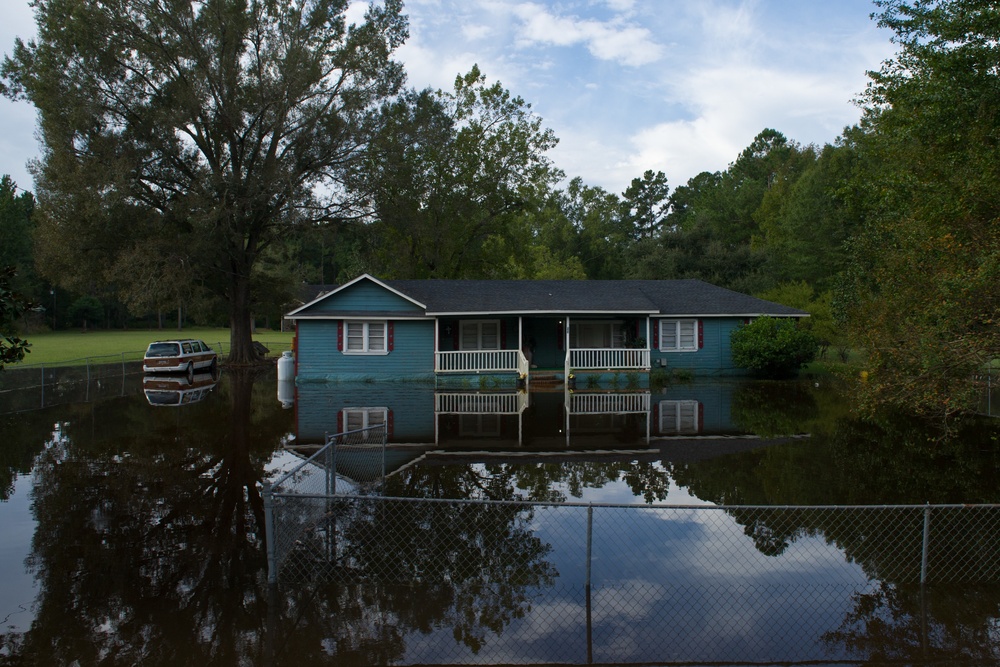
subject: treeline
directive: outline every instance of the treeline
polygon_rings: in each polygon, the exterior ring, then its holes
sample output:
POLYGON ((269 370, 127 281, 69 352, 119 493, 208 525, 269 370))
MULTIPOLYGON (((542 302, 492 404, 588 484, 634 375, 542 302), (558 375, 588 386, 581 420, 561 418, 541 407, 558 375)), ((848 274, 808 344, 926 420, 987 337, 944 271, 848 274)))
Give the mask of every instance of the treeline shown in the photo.
POLYGON ((992 4, 980 0, 876 1, 878 24, 893 31, 900 51, 876 72, 861 97, 862 120, 826 146, 801 145, 773 129, 764 129, 723 171, 699 174, 684 184, 668 184, 660 165, 652 165, 619 194, 586 183, 554 165, 546 154, 558 140, 526 102, 472 68, 448 91, 406 89, 403 69, 389 57, 407 35, 398 1, 373 9, 362 27, 326 21, 337 12, 331 0, 318 2, 312 21, 281 5, 245 17, 243 6, 223 4, 232 21, 206 13, 178 16, 151 0, 148 8, 130 18, 88 5, 108 40, 73 41, 60 13, 38 12, 42 44, 18 45, 0 69, 5 94, 38 106, 46 155, 35 171, 37 202, 5 180, 0 197, 0 264, 15 263, 23 290, 46 307, 53 301, 55 326, 161 321, 168 313, 204 324, 230 322, 237 357, 251 359, 247 319, 272 325, 300 297, 303 284, 341 282, 365 272, 385 278, 695 278, 811 311, 810 325, 821 339, 866 350, 870 380, 861 391, 872 405, 885 401, 946 415, 974 404, 974 378, 1000 357, 1000 29, 992 4), (258 69, 201 45, 230 39, 238 17, 247 18, 244 44, 263 38, 251 55, 258 69), (135 24, 183 37, 167 53, 133 37, 135 24), (173 76, 202 61, 197 77, 173 76), (345 88, 330 73, 351 72, 345 88), (206 75, 217 87, 191 84, 206 75), (108 80, 115 86, 87 86, 91 80, 108 80))
MULTIPOLYGON (((387 121, 366 163, 354 176, 365 195, 363 214, 328 225, 304 225, 301 235, 289 235, 268 247, 255 282, 255 316, 259 325, 277 324, 284 309, 294 304, 303 284, 340 284, 365 271, 384 278, 643 279, 696 278, 738 291, 761 295, 829 316, 829 295, 845 263, 845 241, 858 225, 838 192, 853 154, 850 145, 801 146, 773 129, 764 129, 725 171, 700 174, 672 191, 662 171, 647 171, 620 194, 585 184, 579 176, 567 181, 539 150, 556 142, 519 100, 520 118, 509 116, 488 131, 469 138, 436 99, 438 115, 414 121, 419 106, 444 95, 425 90, 386 107, 386 115, 409 116, 411 124, 404 128, 387 121), (413 141, 430 126, 438 127, 437 143, 413 141), (451 125, 453 136, 441 137, 441 126, 451 125), (536 146, 521 143, 531 135, 536 146)), ((178 317, 201 324, 225 324, 227 304, 212 296, 190 248, 165 250, 155 236, 125 255, 110 237, 94 263, 78 264, 79 252, 45 226, 35 228, 33 197, 5 177, 0 184, 0 234, 13 241, 0 249, 0 265, 18 266, 17 288, 43 307, 45 326, 63 328, 175 325, 178 317), (97 265, 99 258, 110 260, 104 269, 97 265)), ((497 85, 486 87, 478 70, 459 80, 480 82, 476 91, 485 106, 508 94, 497 85)), ((836 338, 838 332, 829 325, 821 337, 836 338)))

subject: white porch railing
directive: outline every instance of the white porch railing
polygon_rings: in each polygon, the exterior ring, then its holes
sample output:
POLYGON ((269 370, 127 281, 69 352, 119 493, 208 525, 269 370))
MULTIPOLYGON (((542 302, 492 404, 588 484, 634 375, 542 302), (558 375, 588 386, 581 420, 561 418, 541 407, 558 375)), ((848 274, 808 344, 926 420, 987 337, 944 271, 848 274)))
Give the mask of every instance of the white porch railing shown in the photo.
POLYGON ((637 413, 648 414, 650 409, 650 395, 647 391, 642 393, 574 393, 569 395, 569 413, 574 414, 616 414, 637 413))
POLYGON ((526 408, 528 403, 528 396, 526 392, 514 393, 441 393, 435 394, 435 413, 466 414, 518 414, 526 408))
POLYGON ((435 369, 437 373, 462 372, 522 372, 526 372, 527 366, 527 360, 519 350, 485 350, 481 351, 463 351, 435 352, 435 369))
POLYGON ((601 348, 587 349, 579 348, 569 350, 568 366, 571 371, 576 370, 648 370, 650 366, 650 349, 622 348, 601 348))

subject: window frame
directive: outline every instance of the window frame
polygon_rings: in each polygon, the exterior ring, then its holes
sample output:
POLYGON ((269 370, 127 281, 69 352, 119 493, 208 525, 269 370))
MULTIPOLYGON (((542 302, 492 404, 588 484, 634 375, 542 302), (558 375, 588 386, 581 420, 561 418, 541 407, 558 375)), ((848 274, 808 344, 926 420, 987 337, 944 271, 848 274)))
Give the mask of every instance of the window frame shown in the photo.
POLYGON ((389 354, 388 333, 388 320, 345 320, 343 331, 343 346, 342 353, 346 355, 360 355, 383 356, 389 354), (362 337, 363 348, 359 350, 350 350, 351 326, 362 325, 362 337), (381 325, 382 329, 380 338, 382 346, 382 350, 372 350, 372 344, 371 325, 381 325))
MULTIPOLYGON (((390 410, 386 407, 345 407, 340 410, 342 430, 346 433, 352 433, 380 425, 384 427, 386 432, 386 439, 389 435, 390 415, 390 410), (360 415, 362 424, 359 428, 350 428, 350 422, 352 417, 356 418, 360 415), (374 424, 371 423, 371 415, 380 415, 381 421, 374 424)), ((373 442, 381 442, 380 438, 372 436, 370 432, 366 432, 365 436, 361 441, 366 444, 373 442)))
POLYGON ((570 349, 620 349, 625 347, 625 321, 620 319, 609 320, 593 319, 588 320, 582 319, 575 319, 570 321, 570 349), (580 346, 580 327, 599 327, 603 329, 602 334, 602 345, 597 348, 580 346), (610 347, 604 347, 603 342, 606 339, 610 340, 610 347))
POLYGON ((700 402, 696 400, 663 400, 658 403, 658 425, 660 435, 695 435, 701 432, 699 415, 701 410, 700 402), (665 419, 668 415, 673 423, 671 428, 665 428, 665 419))
POLYGON ((503 349, 503 342, 502 325, 500 319, 477 319, 473 320, 460 320, 458 333, 459 343, 459 351, 498 351, 503 349), (496 327, 496 348, 482 348, 482 326, 485 324, 494 324, 496 327), (465 346, 465 332, 467 325, 475 325, 476 331, 477 347, 471 348, 465 346))
POLYGON ((698 352, 699 348, 699 320, 696 318, 675 318, 673 319, 663 319, 659 320, 658 343, 657 349, 661 352, 682 353, 698 352), (691 347, 681 347, 682 335, 682 325, 690 323, 691 329, 691 336, 692 342, 691 347), (667 328, 672 328, 676 344, 674 347, 668 347, 665 340, 667 328))

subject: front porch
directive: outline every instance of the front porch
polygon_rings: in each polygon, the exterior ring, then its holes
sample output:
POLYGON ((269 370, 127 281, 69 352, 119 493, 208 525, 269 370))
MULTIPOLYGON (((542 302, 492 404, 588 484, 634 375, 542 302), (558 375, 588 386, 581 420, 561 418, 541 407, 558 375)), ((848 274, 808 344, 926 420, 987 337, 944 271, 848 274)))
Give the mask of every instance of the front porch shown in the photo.
POLYGON ((562 381, 576 374, 649 373, 651 366, 651 323, 648 317, 623 316, 581 317, 504 316, 492 319, 462 318, 435 321, 434 371, 436 376, 510 376, 529 383, 533 372, 545 372, 549 377, 560 372, 562 381))

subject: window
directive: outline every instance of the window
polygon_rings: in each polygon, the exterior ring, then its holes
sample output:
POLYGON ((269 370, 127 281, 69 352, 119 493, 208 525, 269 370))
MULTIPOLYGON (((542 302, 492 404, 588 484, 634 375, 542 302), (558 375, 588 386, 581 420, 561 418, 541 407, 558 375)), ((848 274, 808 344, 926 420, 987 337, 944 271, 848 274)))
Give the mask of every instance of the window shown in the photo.
POLYGON ((460 322, 460 350, 500 350, 500 320, 470 320, 460 322))
POLYGON ((350 433, 345 438, 345 444, 357 444, 377 442, 381 442, 386 431, 388 419, 388 408, 363 408, 346 408, 342 410, 342 420, 341 431, 350 433), (361 431, 361 433, 352 433, 361 431))
POLYGON ((618 321, 572 321, 570 327, 570 339, 572 348, 594 349, 617 348, 624 347, 624 333, 622 323, 618 321))
POLYGON ((501 434, 501 415, 479 414, 467 414, 465 415, 459 415, 459 434, 463 437, 499 437, 501 434))
POLYGON ((698 334, 697 319, 686 319, 682 320, 660 320, 659 349, 663 351, 696 351, 698 347, 698 334))
POLYGON ((386 322, 357 322, 351 321, 346 323, 345 339, 344 354, 387 354, 386 337, 386 322))
POLYGON ((699 433, 699 405, 698 401, 687 400, 683 401, 672 401, 668 400, 659 402, 659 432, 664 435, 674 435, 695 434, 699 433))

